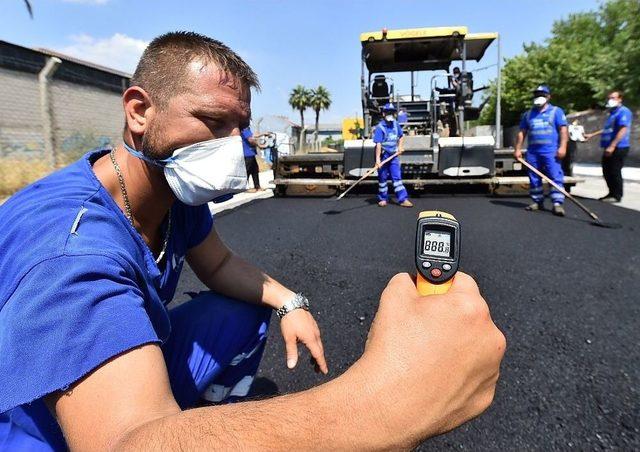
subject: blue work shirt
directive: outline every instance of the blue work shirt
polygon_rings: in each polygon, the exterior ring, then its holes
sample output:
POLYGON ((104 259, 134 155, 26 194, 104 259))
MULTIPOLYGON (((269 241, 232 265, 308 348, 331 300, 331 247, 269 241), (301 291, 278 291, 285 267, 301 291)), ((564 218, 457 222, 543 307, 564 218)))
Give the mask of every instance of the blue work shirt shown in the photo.
POLYGON ((250 144, 248 139, 254 136, 249 126, 241 131, 241 134, 243 146, 244 157, 247 158, 255 157, 257 153, 255 147, 250 144))
POLYGON ((171 334, 167 305, 173 297, 187 250, 201 243, 211 230, 213 221, 207 205, 192 207, 176 201, 171 210, 171 231, 162 268, 156 265, 154 256, 139 233, 134 229, 112 197, 93 173, 92 164, 110 149, 101 149, 87 154, 77 162, 34 183, 7 200, 0 209, 0 414, 0 449, 7 447, 15 450, 65 448, 59 428, 42 401, 43 396, 68 387, 114 356, 143 344, 164 342, 171 334))
POLYGON ((567 126, 567 122, 565 114, 561 108, 548 103, 543 109, 533 108, 522 115, 520 123, 520 130, 527 132, 527 151, 542 153, 556 153, 559 146, 559 129, 563 126, 567 126))
POLYGON ((400 111, 398 114, 397 120, 400 125, 403 126, 407 124, 408 122, 408 113, 405 111, 400 111))
POLYGON ((395 120, 390 123, 383 119, 374 129, 373 138, 373 143, 381 143, 382 153, 386 155, 392 155, 397 149, 399 140, 403 135, 403 131, 401 126, 395 120))
POLYGON ((622 140, 617 145, 617 147, 624 148, 630 146, 630 134, 632 119, 632 114, 630 110, 623 105, 622 105, 610 110, 602 132, 600 144, 602 148, 607 148, 616 136, 619 131, 622 127, 627 127, 627 130, 622 140))

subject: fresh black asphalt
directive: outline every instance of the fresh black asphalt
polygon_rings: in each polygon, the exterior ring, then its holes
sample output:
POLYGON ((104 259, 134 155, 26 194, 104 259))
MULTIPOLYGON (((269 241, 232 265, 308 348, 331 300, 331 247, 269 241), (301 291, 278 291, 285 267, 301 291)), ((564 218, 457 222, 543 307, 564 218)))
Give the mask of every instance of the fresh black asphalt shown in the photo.
MULTIPOLYGON (((462 225, 462 270, 475 276, 496 322, 507 337, 508 345, 494 404, 483 416, 452 432, 424 443, 420 450, 640 450, 640 213, 592 201, 584 201, 605 220, 621 223, 622 229, 604 229, 591 225, 584 213, 567 203, 567 218, 553 217, 549 212, 525 213, 526 198, 498 198, 466 194, 416 197, 414 210, 391 205, 381 210, 370 196, 361 195, 338 201, 304 198, 275 198, 252 203, 216 217, 218 232, 233 249, 296 291, 303 291, 311 300, 314 314, 321 328, 331 377, 341 374, 360 356, 381 292, 390 278, 398 272, 414 272, 413 253, 416 216, 420 210, 447 210, 456 216, 462 225)), ((295 371, 286 370, 283 345, 274 315, 273 328, 254 390, 259 395, 297 392, 327 380, 313 373, 306 356, 295 371)), ((188 268, 182 278, 178 293, 202 287, 188 268)), ((395 403, 391 392, 388 403, 395 403)))

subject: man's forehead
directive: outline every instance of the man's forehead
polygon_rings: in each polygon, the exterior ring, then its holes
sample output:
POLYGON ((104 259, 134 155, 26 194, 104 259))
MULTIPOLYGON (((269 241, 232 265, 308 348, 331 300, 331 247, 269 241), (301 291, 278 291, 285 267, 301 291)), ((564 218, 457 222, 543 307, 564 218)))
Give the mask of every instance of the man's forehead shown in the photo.
POLYGON ((219 87, 226 88, 230 91, 236 92, 239 97, 250 97, 250 88, 244 83, 234 74, 228 71, 218 68, 216 64, 212 62, 204 63, 198 60, 190 62, 188 69, 189 77, 193 82, 195 88, 202 90, 211 90, 219 87))
POLYGON ((205 64, 199 61, 194 61, 189 64, 189 76, 192 80, 190 92, 192 98, 196 98, 198 103, 204 107, 215 109, 222 109, 226 110, 230 108, 241 110, 246 113, 250 111, 251 92, 249 87, 232 74, 225 71, 221 70, 212 63, 205 64))

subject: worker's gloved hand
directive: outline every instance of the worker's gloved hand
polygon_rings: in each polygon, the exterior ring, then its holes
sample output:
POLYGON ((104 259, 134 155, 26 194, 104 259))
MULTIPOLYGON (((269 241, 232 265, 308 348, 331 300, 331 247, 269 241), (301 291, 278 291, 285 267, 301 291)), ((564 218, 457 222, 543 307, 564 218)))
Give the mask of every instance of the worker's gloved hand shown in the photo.
POLYGON ((428 437, 448 431, 482 413, 492 402, 499 373, 499 368, 506 346, 505 338, 492 321, 488 307, 472 278, 459 271, 448 293, 443 295, 419 296, 413 278, 407 274, 396 275, 383 292, 379 308, 371 328, 363 356, 351 370, 362 373, 367 394, 372 398, 372 416, 379 416, 380 435, 393 435, 398 447, 413 447, 428 437))
POLYGON ((310 312, 303 309, 295 309, 287 314, 281 319, 280 326, 281 332, 285 343, 286 351, 287 367, 291 369, 296 366, 298 359, 298 352, 297 343, 301 342, 307 347, 313 358, 313 363, 317 372, 328 373, 328 368, 325 357, 320 331, 318 325, 310 312))

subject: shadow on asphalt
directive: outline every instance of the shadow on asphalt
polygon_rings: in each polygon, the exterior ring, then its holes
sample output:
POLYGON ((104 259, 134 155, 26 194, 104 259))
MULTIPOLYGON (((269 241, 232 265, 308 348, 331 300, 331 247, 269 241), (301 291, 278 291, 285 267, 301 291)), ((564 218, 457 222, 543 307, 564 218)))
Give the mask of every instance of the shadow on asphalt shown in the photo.
MULTIPOLYGON (((571 221, 581 223, 585 223, 590 224, 597 227, 602 227, 610 229, 622 229, 623 227, 620 223, 610 222, 606 222, 601 217, 601 222, 597 223, 590 218, 584 217, 585 218, 570 217, 566 217, 562 218, 562 221, 571 221)), ((489 202, 495 205, 518 209, 523 209, 529 204, 520 202, 505 200, 490 200, 489 202)), ((546 211, 541 213, 551 214, 551 212, 546 211)))
MULTIPOLYGON (((325 215, 337 215, 345 212, 350 211, 356 210, 364 208, 377 204, 377 198, 369 198, 365 200, 366 204, 358 205, 351 207, 339 209, 332 209, 321 212, 325 215)), ((331 202, 340 203, 340 201, 332 198, 331 202)))
POLYGON ((258 400, 273 397, 280 394, 277 384, 268 378, 264 377, 257 377, 252 384, 248 399, 253 400, 258 400))
POLYGON ((512 201, 504 200, 490 200, 490 204, 491 203, 495 205, 503 206, 513 208, 523 209, 529 204, 525 203, 512 201))

